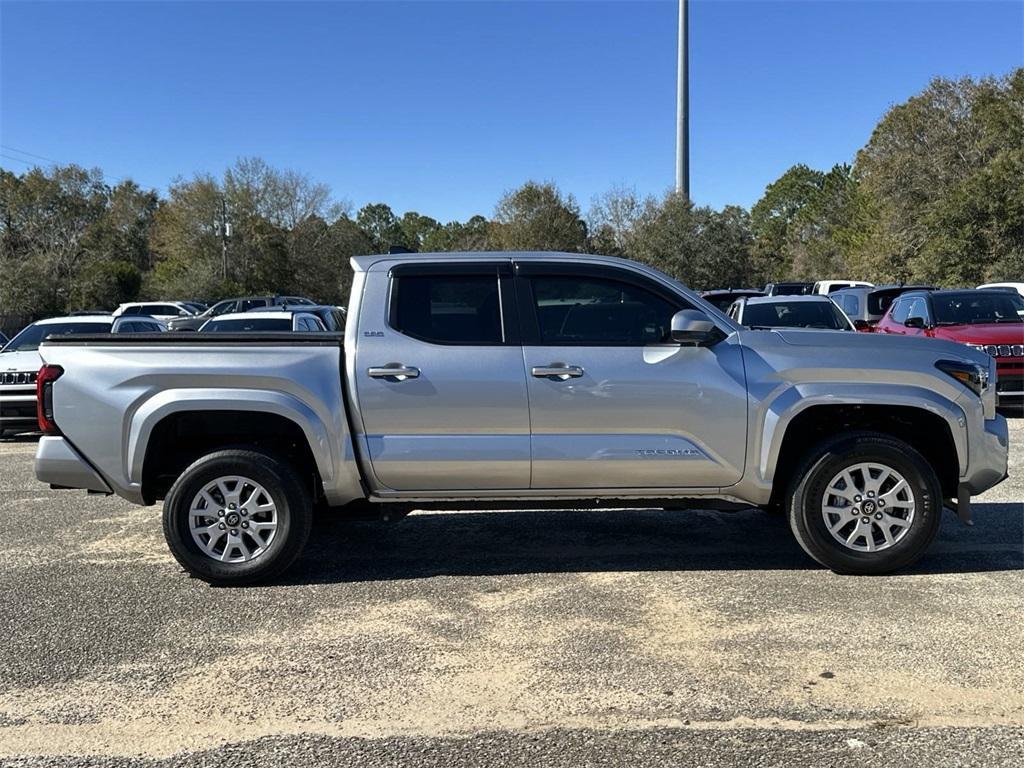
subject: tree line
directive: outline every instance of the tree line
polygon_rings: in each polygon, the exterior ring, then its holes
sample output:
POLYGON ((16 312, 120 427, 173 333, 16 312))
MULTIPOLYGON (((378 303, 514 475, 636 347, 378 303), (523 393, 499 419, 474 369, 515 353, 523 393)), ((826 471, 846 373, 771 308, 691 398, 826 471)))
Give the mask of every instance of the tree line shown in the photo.
POLYGON ((556 250, 628 257, 657 267, 694 288, 756 286, 770 280, 843 277, 857 279, 961 285, 1024 277, 1024 68, 1000 78, 935 80, 921 93, 889 109, 851 163, 820 170, 797 164, 771 183, 753 208, 698 206, 676 193, 645 197, 628 188, 615 188, 595 198, 586 210, 551 182, 530 181, 504 194, 489 215, 444 223, 414 210, 398 214, 383 202, 355 210, 305 173, 275 169, 259 158, 241 158, 218 178, 209 174, 173 181, 165 197, 130 180, 108 183, 101 172, 72 165, 35 168, 19 174, 0 168, 0 316, 40 317, 81 309, 107 309, 136 298, 216 300, 231 295, 281 293, 304 295, 328 303, 345 303, 351 279, 348 258, 398 246, 417 251, 556 250))

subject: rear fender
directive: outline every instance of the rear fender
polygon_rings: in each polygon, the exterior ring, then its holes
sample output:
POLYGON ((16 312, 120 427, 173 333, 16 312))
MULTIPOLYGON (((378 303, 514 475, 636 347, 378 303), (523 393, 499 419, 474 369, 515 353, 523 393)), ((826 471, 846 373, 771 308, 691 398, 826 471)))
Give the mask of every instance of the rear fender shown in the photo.
POLYGON ((127 420, 124 462, 131 489, 140 496, 147 448, 154 429, 164 418, 178 413, 204 411, 238 411, 274 414, 290 420, 300 427, 308 443, 322 481, 325 496, 330 504, 342 504, 364 496, 353 452, 351 437, 342 413, 329 425, 308 405, 292 395, 277 391, 245 389, 204 389, 200 391, 193 389, 173 389, 161 391, 141 404, 127 420))

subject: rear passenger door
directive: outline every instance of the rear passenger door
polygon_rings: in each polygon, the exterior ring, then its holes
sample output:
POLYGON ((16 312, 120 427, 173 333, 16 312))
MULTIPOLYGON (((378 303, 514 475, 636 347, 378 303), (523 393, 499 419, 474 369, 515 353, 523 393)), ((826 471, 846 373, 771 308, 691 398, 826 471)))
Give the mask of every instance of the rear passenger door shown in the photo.
POLYGON ((514 305, 510 261, 492 261, 430 264, 406 260, 379 262, 369 269, 359 308, 355 364, 349 370, 356 384, 357 410, 364 431, 361 438, 375 478, 382 487, 399 491, 454 491, 528 488, 530 483, 530 436, 526 384, 514 305))
POLYGON ((734 484, 742 477, 746 446, 747 400, 741 346, 725 339, 709 347, 682 346, 670 340, 671 317, 680 309, 692 308, 687 301, 661 284, 629 270, 593 265, 522 262, 517 264, 516 288, 522 322, 523 350, 528 384, 532 433, 532 488, 591 490, 718 487, 734 484))

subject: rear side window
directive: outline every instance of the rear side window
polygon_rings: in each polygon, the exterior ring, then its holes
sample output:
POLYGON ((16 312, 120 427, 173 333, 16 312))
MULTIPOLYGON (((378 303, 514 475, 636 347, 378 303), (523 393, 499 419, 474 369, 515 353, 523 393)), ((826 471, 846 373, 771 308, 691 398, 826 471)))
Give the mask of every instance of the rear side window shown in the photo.
POLYGON ((534 305, 539 325, 541 345, 639 346, 667 342, 670 338, 671 319, 677 309, 666 300, 638 286, 614 280, 594 277, 538 276, 531 278, 534 305))
POLYGON ((846 313, 851 316, 857 315, 860 310, 860 299, 858 295, 854 294, 848 294, 843 297, 843 307, 846 313))
POLYGON ((497 274, 485 275, 438 274, 434 275, 401 275, 393 279, 391 324, 394 329, 410 337, 435 344, 480 345, 501 345, 503 341, 499 286, 497 274))

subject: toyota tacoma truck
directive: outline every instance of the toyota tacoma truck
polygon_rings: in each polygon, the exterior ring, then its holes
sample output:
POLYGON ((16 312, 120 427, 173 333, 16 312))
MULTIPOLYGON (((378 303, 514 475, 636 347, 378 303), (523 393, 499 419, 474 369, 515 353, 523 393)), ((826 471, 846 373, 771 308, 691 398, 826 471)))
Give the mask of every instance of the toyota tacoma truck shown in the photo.
POLYGON ((559 253, 467 253, 364 256, 353 259, 354 278, 345 337, 321 333, 98 335, 49 339, 39 347, 44 363, 37 380, 41 438, 35 460, 36 478, 56 488, 79 488, 147 505, 163 500, 163 530, 173 556, 191 575, 215 584, 244 584, 276 577, 298 557, 310 533, 314 509, 398 517, 411 509, 594 507, 732 508, 750 504, 784 512, 799 544, 814 560, 840 573, 877 574, 907 567, 927 551, 947 504, 968 521, 971 498, 1006 478, 1008 446, 1007 422, 995 412, 995 360, 968 345, 925 339, 798 329, 745 330, 694 293, 655 269, 623 259, 559 253))

